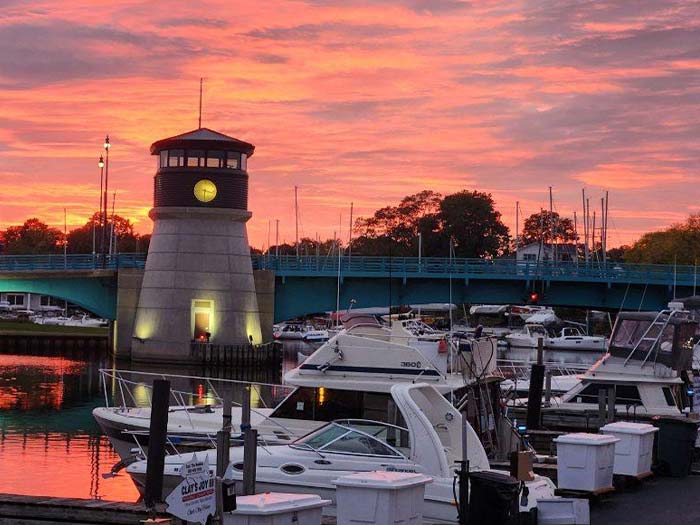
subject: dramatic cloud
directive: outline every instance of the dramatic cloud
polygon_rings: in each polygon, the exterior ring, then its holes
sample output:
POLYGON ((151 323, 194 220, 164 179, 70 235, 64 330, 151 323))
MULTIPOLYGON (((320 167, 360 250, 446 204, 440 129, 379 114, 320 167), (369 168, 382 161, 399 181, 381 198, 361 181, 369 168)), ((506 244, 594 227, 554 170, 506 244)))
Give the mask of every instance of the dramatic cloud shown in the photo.
POLYGON ((0 3, 0 227, 37 215, 59 226, 66 207, 70 227, 85 221, 96 205, 99 182, 98 160, 104 135, 109 133, 114 145, 110 155, 110 192, 115 189, 117 211, 132 218, 141 231, 148 231, 155 160, 147 153, 150 142, 197 127, 199 77, 205 77, 204 125, 257 144, 251 161, 250 232, 254 245, 266 245, 268 232, 279 218, 281 240, 291 240, 294 231, 293 188, 299 186, 302 234, 347 237, 350 202, 358 216, 425 188, 447 193, 467 188, 492 192, 507 222, 513 227, 516 200, 527 214, 548 205, 548 186, 553 186, 556 210, 570 216, 580 208, 583 186, 597 206, 604 191, 610 191, 610 223, 612 243, 630 242, 646 230, 663 227, 699 209, 692 189, 698 183, 700 91, 700 17, 695 0, 526 0, 504 1, 416 0, 312 0, 255 2, 208 0, 191 4, 174 1, 118 0, 105 4, 87 0, 11 0, 0 3))

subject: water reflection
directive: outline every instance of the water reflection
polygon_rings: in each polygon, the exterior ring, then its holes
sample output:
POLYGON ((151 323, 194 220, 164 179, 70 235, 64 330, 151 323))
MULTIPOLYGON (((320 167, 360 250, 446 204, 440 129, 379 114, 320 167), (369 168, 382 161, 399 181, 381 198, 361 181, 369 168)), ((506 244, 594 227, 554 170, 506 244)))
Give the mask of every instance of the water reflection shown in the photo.
MULTIPOLYGON (((0 461, 4 470, 0 480, 0 492, 63 497, 100 498, 108 500, 135 501, 139 495, 126 474, 110 479, 101 478, 118 460, 107 439, 102 436, 91 414, 92 409, 106 403, 100 380, 99 368, 110 368, 114 376, 119 369, 130 370, 130 364, 114 364, 109 356, 95 351, 73 352, 68 353, 32 355, 0 355, 0 461)), ((230 373, 197 367, 138 365, 135 369, 149 373, 203 376, 197 380, 183 377, 173 380, 172 389, 190 393, 183 402, 195 404, 208 404, 223 393, 214 381, 207 380, 205 376, 231 378, 230 373)), ((283 372, 297 366, 299 356, 309 356, 319 344, 311 345, 301 341, 285 342, 283 372)), ((555 352, 545 351, 545 360, 572 363, 591 364, 601 356, 597 352, 555 352)), ((286 389, 271 386, 258 388, 252 393, 253 407, 272 406, 286 393, 286 389)), ((153 377, 144 376, 135 380, 143 386, 134 390, 134 404, 147 404, 153 377)), ((534 360, 535 352, 530 349, 521 349, 500 356, 518 360, 534 360)), ((115 387, 107 396, 110 404, 119 403, 121 394, 115 387)), ((243 393, 242 388, 234 388, 234 401, 241 402, 243 393)), ((269 371, 257 370, 254 378, 241 379, 258 380, 269 371)), ((280 379, 269 377, 269 383, 277 383, 280 379)))
MULTIPOLYGON (((59 353, 39 353, 35 355, 0 355, 0 463, 4 469, 0 480, 0 492, 7 493, 82 498, 96 498, 119 501, 136 501, 138 493, 126 474, 109 479, 102 478, 119 459, 106 438, 101 433, 91 414, 93 408, 105 405, 105 398, 98 371, 102 368, 115 370, 133 368, 127 363, 114 364, 107 354, 92 351, 59 353)), ((173 382, 173 389, 196 394, 184 400, 194 404, 212 403, 216 394, 223 394, 216 387, 216 381, 182 378, 173 382)), ((232 377, 230 372, 203 369, 199 367, 137 365, 136 369, 152 373, 207 376, 232 377)), ((271 386, 254 390, 251 396, 254 406, 263 406, 273 403, 284 394, 283 390, 271 386)), ((314 349, 301 341, 288 345, 283 366, 283 372, 297 366, 297 352, 310 354, 314 349)), ((134 390, 138 403, 147 404, 152 377, 142 378, 143 388, 134 390)), ((117 402, 121 394, 115 390, 108 393, 110 404, 117 402)), ((235 389, 234 400, 241 402, 242 389, 235 389)), ((268 372, 257 370, 254 379, 259 379, 268 372)), ((280 378, 275 376, 271 382, 278 383, 280 378)))

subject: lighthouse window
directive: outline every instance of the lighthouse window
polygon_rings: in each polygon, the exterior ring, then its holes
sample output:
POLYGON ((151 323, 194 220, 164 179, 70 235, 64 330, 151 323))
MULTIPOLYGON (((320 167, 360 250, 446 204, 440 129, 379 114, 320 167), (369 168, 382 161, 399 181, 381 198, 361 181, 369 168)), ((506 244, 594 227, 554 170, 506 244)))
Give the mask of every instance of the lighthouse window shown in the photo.
POLYGON ((227 154, 227 160, 226 167, 230 169, 238 169, 239 167, 241 154, 237 152, 233 152, 229 151, 227 154))
POLYGON ((247 158, 246 154, 241 154, 241 158, 240 169, 245 170, 247 169, 247 158))
POLYGON ((168 150, 164 150, 160 152, 160 167, 167 167, 168 163, 168 150))
POLYGON ((169 154, 168 167, 180 167, 184 166, 184 150, 170 150, 169 154))
POLYGON ((204 166, 205 155, 203 150, 187 150, 187 167, 193 167, 204 166))
POLYGON ((207 151, 206 167, 211 168, 219 168, 223 167, 224 157, 224 152, 218 151, 207 151))

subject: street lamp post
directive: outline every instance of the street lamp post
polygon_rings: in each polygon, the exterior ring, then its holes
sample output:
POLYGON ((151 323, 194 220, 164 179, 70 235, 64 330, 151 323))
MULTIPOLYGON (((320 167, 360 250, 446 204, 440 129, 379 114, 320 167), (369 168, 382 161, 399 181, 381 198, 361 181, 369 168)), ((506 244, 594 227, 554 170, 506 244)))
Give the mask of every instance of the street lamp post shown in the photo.
POLYGON ((101 241, 102 263, 103 268, 105 268, 107 263, 106 248, 107 211, 108 186, 109 164, 109 151, 111 146, 108 134, 105 138, 104 147, 106 153, 106 157, 104 173, 103 213, 104 220, 101 235, 101 241))
MULTIPOLYGON (((105 165, 104 161, 103 156, 100 156, 98 163, 100 170, 100 191, 98 201, 99 210, 98 215, 99 224, 101 230, 102 222, 102 210, 103 188, 104 167, 105 165)), ((96 252, 96 225, 93 218, 93 247, 92 251, 93 255, 93 265, 96 252)), ((100 252, 102 251, 100 247, 100 252)))

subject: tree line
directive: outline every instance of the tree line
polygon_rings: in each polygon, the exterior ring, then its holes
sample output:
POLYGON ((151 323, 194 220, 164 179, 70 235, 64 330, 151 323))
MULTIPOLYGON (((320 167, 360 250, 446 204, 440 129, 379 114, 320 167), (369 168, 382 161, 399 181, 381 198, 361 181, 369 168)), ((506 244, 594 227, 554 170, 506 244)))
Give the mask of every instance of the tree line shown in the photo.
MULTIPOLYGON (((357 255, 398 256, 418 256, 435 257, 491 258, 512 256, 517 247, 532 243, 573 244, 582 250, 574 221, 555 212, 542 210, 525 218, 522 230, 514 238, 504 223, 490 193, 466 190, 445 195, 428 190, 404 197, 397 205, 380 208, 370 216, 356 218, 351 245, 338 239, 319 240, 306 237, 299 240, 299 245, 288 243, 262 250, 251 248, 251 252, 287 255, 331 255, 342 249, 357 255)), ((33 217, 22 224, 0 231, 0 254, 20 254, 62 253, 65 245, 67 253, 92 253, 94 245, 100 252, 101 233, 99 212, 95 214, 82 226, 65 233, 33 217)), ((700 258, 700 214, 695 214, 685 221, 662 230, 646 233, 631 246, 621 246, 607 251, 607 259, 612 262, 622 261, 635 263, 696 264, 700 258)), ((112 233, 117 252, 146 252, 151 236, 138 234, 129 220, 118 215, 107 220, 106 239, 112 233)), ((600 244, 592 248, 594 259, 602 259, 600 244)))
MULTIPOLYGON (((97 211, 84 225, 66 232, 50 226, 37 218, 30 218, 20 225, 12 226, 0 232, 0 253, 9 255, 26 254, 52 254, 63 253, 64 249, 69 253, 89 254, 94 251, 101 253, 102 233, 100 215, 97 211)), ((150 234, 141 235, 136 232, 131 221, 118 215, 114 215, 107 218, 104 238, 106 247, 104 251, 109 251, 110 238, 113 248, 112 252, 146 252, 150 241, 150 234)))

